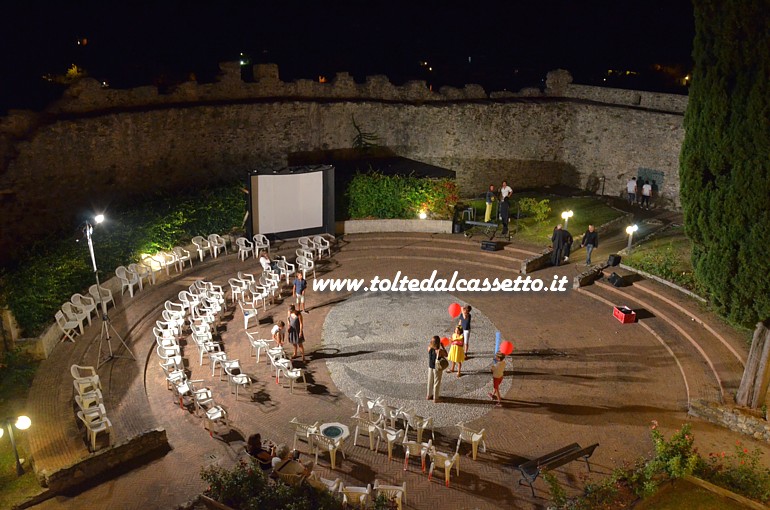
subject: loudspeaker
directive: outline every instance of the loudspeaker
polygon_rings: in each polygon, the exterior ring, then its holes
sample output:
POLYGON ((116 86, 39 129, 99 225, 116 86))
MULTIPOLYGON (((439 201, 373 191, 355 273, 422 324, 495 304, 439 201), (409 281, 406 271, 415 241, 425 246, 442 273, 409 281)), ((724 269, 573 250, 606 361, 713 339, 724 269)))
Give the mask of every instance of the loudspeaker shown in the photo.
POLYGON ((501 249, 500 243, 499 243, 495 241, 482 241, 481 244, 481 249, 485 251, 497 251, 501 249))
POLYGON ((619 275, 615 272, 613 272, 608 279, 609 283, 616 287, 623 287, 625 284, 623 277, 619 275))
POLYGON ((609 255, 607 266, 612 266, 614 267, 619 265, 621 261, 621 256, 617 254, 610 254, 612 255, 609 255))

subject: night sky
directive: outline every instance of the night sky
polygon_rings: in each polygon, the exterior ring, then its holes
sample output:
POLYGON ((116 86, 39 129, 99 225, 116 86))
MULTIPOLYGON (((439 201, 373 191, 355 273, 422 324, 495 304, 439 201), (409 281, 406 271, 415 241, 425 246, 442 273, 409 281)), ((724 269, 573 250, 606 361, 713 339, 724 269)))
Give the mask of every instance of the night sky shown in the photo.
POLYGON ((82 1, 46 2, 31 0, 5 7, 0 23, 0 35, 3 70, 0 80, 0 108, 16 107, 39 108, 62 90, 41 78, 45 75, 63 75, 73 62, 113 88, 155 83, 163 88, 186 80, 192 73, 200 83, 214 80, 220 60, 238 60, 242 51, 253 63, 272 62, 279 64, 282 79, 333 77, 337 71, 350 71, 358 82, 370 74, 386 74, 396 83, 422 78, 435 86, 479 83, 489 91, 539 85, 548 70, 560 67, 572 71, 576 82, 600 84, 608 69, 642 71, 633 81, 603 84, 663 91, 672 85, 646 72, 655 62, 690 70, 693 33, 692 7, 689 0, 572 0, 484 2, 321 1, 295 2, 262 1, 242 2, 199 2, 172 0, 149 2, 94 2, 82 1))

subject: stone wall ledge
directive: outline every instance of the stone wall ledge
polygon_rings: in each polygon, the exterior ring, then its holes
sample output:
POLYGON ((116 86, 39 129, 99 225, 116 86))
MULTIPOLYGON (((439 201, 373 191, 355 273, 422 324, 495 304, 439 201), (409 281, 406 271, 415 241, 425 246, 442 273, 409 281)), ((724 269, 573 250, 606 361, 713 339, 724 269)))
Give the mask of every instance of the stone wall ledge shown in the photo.
POLYGON ((160 427, 155 429, 148 430, 111 447, 100 450, 72 464, 54 472, 43 471, 36 473, 42 485, 47 486, 52 493, 60 492, 66 489, 80 485, 89 480, 132 460, 168 447, 168 440, 165 428, 160 427))
POLYGON ((699 400, 695 400, 690 403, 689 414, 703 419, 710 422, 727 428, 732 431, 741 433, 759 440, 770 443, 770 422, 758 416, 754 416, 750 411, 737 407, 731 407, 716 403, 699 400))
POLYGON ((526 275, 543 268, 551 266, 551 256, 553 249, 550 247, 545 249, 538 255, 526 259, 521 262, 521 266, 520 273, 526 275))
POLYGON ((452 233, 452 220, 390 219, 366 219, 364 220, 349 220, 337 223, 337 234, 352 234, 386 232, 409 232, 432 233, 452 233))

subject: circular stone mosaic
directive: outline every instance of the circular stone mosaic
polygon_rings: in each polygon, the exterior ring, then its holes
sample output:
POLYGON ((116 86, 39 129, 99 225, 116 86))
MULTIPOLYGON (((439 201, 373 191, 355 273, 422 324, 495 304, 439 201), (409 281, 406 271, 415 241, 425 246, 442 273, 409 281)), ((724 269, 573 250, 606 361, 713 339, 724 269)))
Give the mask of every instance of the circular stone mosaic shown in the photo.
MULTIPOLYGON (((353 401, 359 391, 368 398, 383 397, 386 404, 396 407, 414 408, 418 415, 434 417, 434 427, 449 426, 479 418, 492 409, 494 403, 487 394, 492 391, 491 368, 494 352, 496 330, 490 320, 474 307, 470 344, 471 357, 463 363, 462 377, 457 378, 455 373, 444 373, 440 392, 443 402, 437 403, 426 400, 428 369, 428 347, 431 336, 450 337, 458 321, 448 316, 448 306, 455 302, 465 304, 447 293, 367 293, 356 295, 337 305, 328 313, 322 331, 323 351, 334 384, 353 401)), ((511 376, 506 376, 501 386, 501 393, 505 394, 512 385, 511 376)), ((512 367, 508 358, 507 371, 512 367)))

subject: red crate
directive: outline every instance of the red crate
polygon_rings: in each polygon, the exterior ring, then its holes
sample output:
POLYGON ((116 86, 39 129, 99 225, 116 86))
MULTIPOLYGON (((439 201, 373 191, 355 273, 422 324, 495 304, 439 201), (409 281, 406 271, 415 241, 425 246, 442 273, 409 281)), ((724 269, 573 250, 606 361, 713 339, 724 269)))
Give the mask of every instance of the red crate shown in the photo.
POLYGON ((623 324, 627 324, 636 322, 636 313, 632 310, 626 306, 618 307, 617 306, 613 308, 613 316, 623 324))

